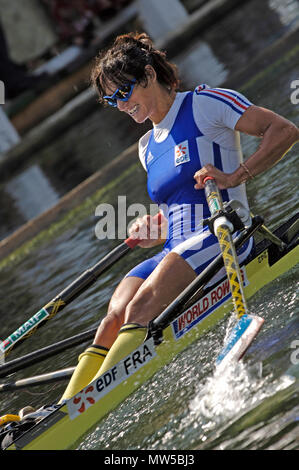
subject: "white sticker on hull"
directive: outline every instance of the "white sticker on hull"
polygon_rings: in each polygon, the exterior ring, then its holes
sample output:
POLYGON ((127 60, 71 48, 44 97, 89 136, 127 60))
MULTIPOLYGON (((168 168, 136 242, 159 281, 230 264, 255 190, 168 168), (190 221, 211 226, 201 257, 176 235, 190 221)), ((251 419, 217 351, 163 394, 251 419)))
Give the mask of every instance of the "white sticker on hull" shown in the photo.
POLYGON ((67 401, 67 406, 70 418, 70 419, 74 419, 98 401, 122 382, 126 380, 152 359, 156 354, 153 338, 150 338, 138 348, 106 372, 95 381, 90 384, 78 393, 71 399, 67 401))
MULTIPOLYGON (((227 278, 225 280, 217 285, 203 297, 201 298, 188 309, 181 314, 177 319, 172 322, 172 329, 174 337, 177 341, 185 334, 213 312, 231 297, 229 282, 227 278)), ((244 287, 248 285, 249 283, 247 276, 245 267, 241 267, 241 271, 244 287)))

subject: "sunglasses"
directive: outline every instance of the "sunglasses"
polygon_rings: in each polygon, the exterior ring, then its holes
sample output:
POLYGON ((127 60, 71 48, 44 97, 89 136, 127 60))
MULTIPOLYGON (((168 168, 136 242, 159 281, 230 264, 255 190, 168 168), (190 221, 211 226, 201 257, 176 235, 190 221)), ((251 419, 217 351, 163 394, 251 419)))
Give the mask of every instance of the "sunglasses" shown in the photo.
POLYGON ((120 87, 110 96, 105 96, 103 97, 110 106, 117 107, 117 100, 124 101, 124 102, 128 101, 130 97, 132 94, 134 87, 136 83, 136 79, 132 79, 131 81, 124 85, 120 87))

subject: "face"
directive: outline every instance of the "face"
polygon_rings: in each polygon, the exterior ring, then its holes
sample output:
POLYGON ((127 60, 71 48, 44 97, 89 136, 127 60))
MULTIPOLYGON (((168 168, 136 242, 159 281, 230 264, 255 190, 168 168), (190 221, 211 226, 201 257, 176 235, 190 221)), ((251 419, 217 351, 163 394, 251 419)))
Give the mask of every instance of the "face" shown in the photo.
MULTIPOLYGON (((149 77, 147 86, 145 87, 137 83, 135 84, 131 95, 127 101, 117 100, 117 107, 119 111, 127 113, 135 122, 140 123, 145 122, 148 118, 153 121, 155 115, 156 107, 156 103, 154 89, 154 85, 155 81, 150 78, 149 77)), ((112 95, 116 90, 118 88, 115 84, 111 83, 106 91, 108 95, 112 95)))

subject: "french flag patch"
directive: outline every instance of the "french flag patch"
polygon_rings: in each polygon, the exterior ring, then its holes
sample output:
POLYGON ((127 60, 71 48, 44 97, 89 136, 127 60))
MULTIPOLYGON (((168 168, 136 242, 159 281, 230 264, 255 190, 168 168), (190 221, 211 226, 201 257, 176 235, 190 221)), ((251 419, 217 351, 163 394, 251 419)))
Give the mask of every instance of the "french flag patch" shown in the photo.
POLYGON ((202 91, 208 88, 211 88, 206 84, 202 84, 198 85, 195 89, 195 93, 198 94, 202 91))

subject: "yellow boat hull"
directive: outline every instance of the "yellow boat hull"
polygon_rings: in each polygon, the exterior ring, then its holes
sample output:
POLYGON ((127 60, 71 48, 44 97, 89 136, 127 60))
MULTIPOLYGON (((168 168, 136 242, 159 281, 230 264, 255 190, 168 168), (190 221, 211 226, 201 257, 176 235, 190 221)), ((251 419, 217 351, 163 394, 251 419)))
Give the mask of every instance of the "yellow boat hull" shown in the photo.
MULTIPOLYGON (((143 345, 105 374, 87 387, 61 407, 25 433, 11 445, 6 450, 55 450, 72 448, 93 427, 159 370, 188 346, 198 339, 209 329, 213 327, 232 310, 231 296, 227 291, 226 280, 212 289, 192 306, 184 312, 163 331, 163 341, 158 345, 154 345, 153 337, 146 341, 143 345)), ((250 298, 260 289, 296 265, 299 260, 299 247, 297 246, 270 267, 267 248, 242 269, 244 280, 244 289, 246 298, 250 298)))

